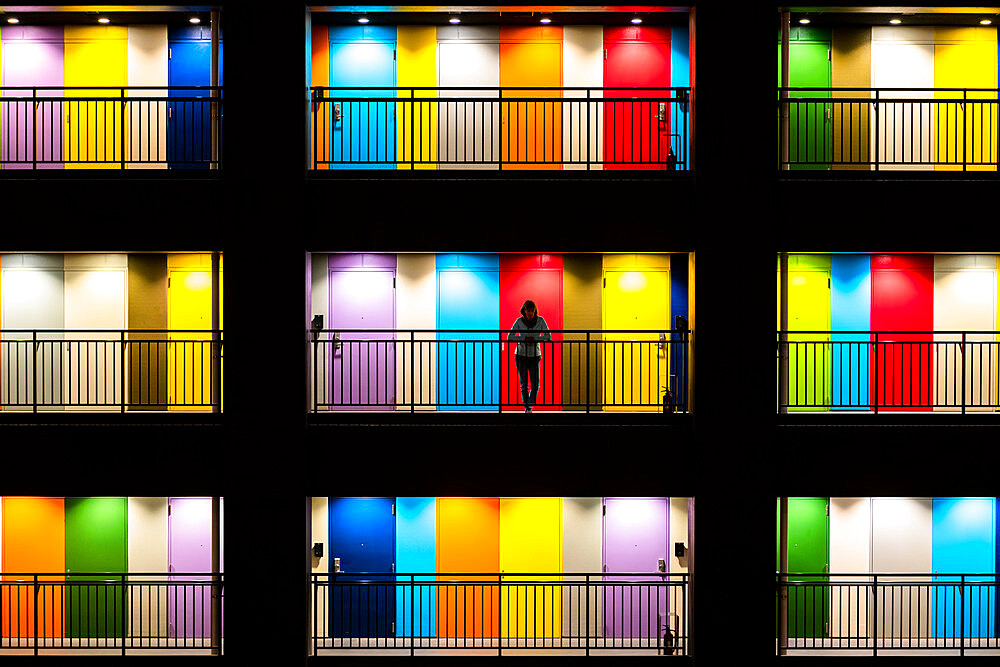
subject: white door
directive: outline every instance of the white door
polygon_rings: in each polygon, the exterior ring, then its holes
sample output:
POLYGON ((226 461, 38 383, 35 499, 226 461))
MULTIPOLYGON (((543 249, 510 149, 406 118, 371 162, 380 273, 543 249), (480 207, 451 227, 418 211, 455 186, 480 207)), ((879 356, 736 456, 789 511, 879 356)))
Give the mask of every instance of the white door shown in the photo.
MULTIPOLYGON (((901 498, 877 497, 872 499, 872 570, 876 573, 930 573, 932 569, 932 498, 901 498)), ((927 587, 881 587, 877 594, 878 632, 880 637, 913 638, 930 636, 932 613, 932 598, 927 587)), ((879 577, 879 582, 913 583, 911 582, 930 583, 930 577, 887 577, 879 577)))
MULTIPOLYGON (((443 163, 439 168, 498 170, 497 164, 480 164, 499 159, 500 103, 486 101, 499 98, 497 90, 459 90, 441 91, 440 97, 477 98, 472 101, 440 103, 438 114, 438 149, 443 163)), ((450 35, 439 30, 438 56, 439 60, 439 83, 440 87, 470 86, 499 88, 499 33, 497 28, 480 28, 454 32, 458 39, 440 40, 440 34, 450 35)))
POLYGON ((58 269, 12 268, 2 270, 2 324, 4 332, 0 350, 0 392, 3 410, 31 410, 34 399, 43 410, 62 409, 64 360, 59 341, 63 334, 43 331, 64 329, 64 294, 63 271, 58 269), (37 336, 38 344, 33 346, 31 332, 10 332, 29 329, 40 330, 37 336))
POLYGON ((879 168, 883 170, 934 170, 934 103, 918 101, 934 99, 934 91, 917 91, 913 88, 934 88, 934 28, 905 28, 886 26, 872 28, 871 65, 872 88, 905 88, 909 90, 880 93, 880 98, 899 99, 904 101, 891 103, 877 102, 878 123, 873 113, 870 121, 873 147, 877 145, 879 168))
POLYGON ((96 410, 120 410, 123 386, 123 353, 120 331, 126 327, 126 269, 98 269, 67 269, 65 273, 65 326, 67 330, 65 347, 66 383, 64 393, 67 409, 96 410), (112 330, 106 333, 88 330, 112 330))

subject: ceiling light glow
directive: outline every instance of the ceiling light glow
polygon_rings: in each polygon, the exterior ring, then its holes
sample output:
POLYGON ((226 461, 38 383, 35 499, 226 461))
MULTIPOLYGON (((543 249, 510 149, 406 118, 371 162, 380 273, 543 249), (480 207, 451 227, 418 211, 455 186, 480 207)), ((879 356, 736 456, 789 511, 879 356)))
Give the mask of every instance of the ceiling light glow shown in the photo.
POLYGON ((895 25, 901 24, 901 20, 899 19, 891 19, 889 22, 890 24, 895 25))
POLYGON ((638 17, 636 17, 631 19, 631 23, 636 24, 640 24, 642 23, 642 19, 638 17))
POLYGON ((191 17, 188 19, 191 24, 200 24, 201 20, 199 17, 191 17))
POLYGON ((102 24, 106 24, 110 23, 110 19, 109 19, 105 17, 98 18, 98 22, 102 24))
POLYGON ((19 19, 15 17, 9 17, 8 19, 7 17, 7 22, 11 24, 15 24, 19 23, 19 19))
POLYGON ((461 22, 461 19, 460 19, 456 17, 453 17, 449 19, 449 23, 453 24, 457 24, 461 22))
POLYGON ((798 22, 803 25, 807 25, 811 23, 811 20, 807 18, 800 18, 798 22))
POLYGON ((991 25, 992 21, 989 19, 984 19, 979 22, 981 26, 982 25, 991 25))
POLYGON ((549 18, 541 18, 540 21, 541 23, 546 24, 551 23, 551 19, 549 18))
POLYGON ((358 23, 365 24, 369 23, 369 19, 366 17, 362 17, 358 19, 358 23))

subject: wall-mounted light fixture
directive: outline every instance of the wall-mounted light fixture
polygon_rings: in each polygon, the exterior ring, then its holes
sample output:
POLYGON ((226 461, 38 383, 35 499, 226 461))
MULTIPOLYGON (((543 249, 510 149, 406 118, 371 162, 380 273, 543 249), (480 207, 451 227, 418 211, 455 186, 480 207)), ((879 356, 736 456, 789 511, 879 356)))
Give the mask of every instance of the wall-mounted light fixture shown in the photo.
POLYGON ((811 20, 808 18, 802 17, 804 18, 800 18, 798 22, 803 25, 807 25, 811 23, 811 20))
POLYGON ((454 24, 459 24, 461 21, 461 19, 457 17, 453 17, 449 18, 449 23, 454 24))
POLYGON ((544 17, 540 19, 540 23, 544 24, 548 24, 551 23, 551 19, 547 17, 544 17))
POLYGON ((15 17, 8 17, 6 21, 10 24, 17 24, 19 23, 19 19, 15 17))
POLYGON ((893 18, 888 22, 893 25, 897 25, 901 24, 901 20, 897 18, 893 18))
POLYGON ((992 21, 989 19, 983 19, 979 21, 980 25, 991 25, 992 21))
POLYGON ((642 19, 639 17, 635 17, 631 19, 631 23, 637 25, 642 23, 642 19))
POLYGON ((357 19, 358 23, 365 24, 369 23, 369 19, 366 17, 361 17, 357 19))
POLYGON ((202 20, 198 17, 191 17, 188 19, 190 24, 200 24, 202 20))
POLYGON ((105 17, 102 17, 98 19, 98 23, 102 24, 106 24, 110 23, 110 19, 105 17))

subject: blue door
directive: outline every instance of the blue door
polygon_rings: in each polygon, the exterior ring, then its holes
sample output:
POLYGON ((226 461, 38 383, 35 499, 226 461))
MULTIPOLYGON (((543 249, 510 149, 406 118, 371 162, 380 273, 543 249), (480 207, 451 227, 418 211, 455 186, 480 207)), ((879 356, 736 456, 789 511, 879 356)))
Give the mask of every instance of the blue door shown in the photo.
POLYGON ((331 90, 331 156, 331 169, 395 169, 395 92, 391 90, 375 90, 374 87, 395 87, 395 29, 383 27, 330 27, 330 87, 347 87, 351 90, 331 90))
POLYGON ((952 638, 962 636, 969 638, 994 637, 995 600, 993 575, 996 558, 996 533, 995 498, 933 498, 932 550, 932 565, 935 583, 960 582, 960 576, 937 576, 938 573, 956 575, 964 574, 977 575, 965 577, 965 585, 944 585, 935 587, 933 596, 934 618, 933 637, 952 638))
POLYGON ((329 600, 330 633, 332 637, 394 637, 395 599, 391 573, 394 569, 395 525, 393 498, 329 498, 329 547, 331 573, 337 572, 335 563, 338 558, 341 573, 331 577, 329 600), (363 573, 382 573, 373 575, 363 573))
POLYGON ((866 333, 837 333, 870 330, 871 298, 871 261, 868 255, 833 255, 831 257, 831 330, 836 333, 831 333, 831 401, 833 410, 866 410, 870 408, 869 369, 870 335, 866 333))
MULTIPOLYGON (((169 92, 167 128, 167 158, 170 169, 207 169, 212 156, 211 145, 211 116, 210 91, 180 88, 169 92)), ((211 82, 211 29, 197 26, 168 29, 168 45, 170 52, 168 71, 168 85, 173 86, 209 86, 211 82)), ((220 40, 219 51, 219 86, 223 85, 222 70, 222 45, 220 40)))
POLYGON ((498 406, 500 377, 499 292, 499 255, 437 255, 437 328, 444 331, 438 333, 438 340, 447 341, 438 344, 437 359, 438 410, 496 410, 498 406), (492 333, 478 333, 469 330, 487 330, 492 333))
POLYGON ((433 583, 437 578, 432 574, 436 571, 436 497, 400 497, 396 499, 397 505, 397 521, 396 544, 398 582, 406 582, 396 590, 397 635, 412 637, 434 637, 437 617, 436 609, 437 589, 433 583))

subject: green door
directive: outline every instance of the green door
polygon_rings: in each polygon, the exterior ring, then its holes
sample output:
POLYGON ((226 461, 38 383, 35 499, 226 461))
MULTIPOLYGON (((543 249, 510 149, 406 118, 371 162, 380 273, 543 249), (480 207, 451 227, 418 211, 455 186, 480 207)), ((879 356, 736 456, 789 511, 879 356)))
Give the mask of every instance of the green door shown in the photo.
POLYGON ((827 333, 789 333, 788 393, 789 403, 793 410, 825 410, 829 404, 830 382, 829 372, 830 364, 829 337, 831 300, 830 293, 830 259, 828 255, 794 255, 789 258, 788 332, 805 331, 818 331, 827 333))
MULTIPOLYGON (((829 573, 829 497, 789 497, 788 502, 788 573, 829 573)), ((788 598, 788 638, 817 637, 827 637, 829 631, 830 595, 828 586, 816 585, 816 582, 829 582, 829 577, 825 574, 814 576, 798 576, 793 574, 788 577, 789 582, 803 582, 808 584, 800 587, 790 583, 788 598)))
POLYGON ((65 605, 65 628, 67 637, 123 637, 126 599, 121 588, 121 577, 99 574, 127 572, 127 499, 123 497, 65 497, 66 596, 65 605))
MULTIPOLYGON (((828 170, 832 159, 832 103, 803 102, 791 104, 789 116, 789 158, 791 169, 828 170)), ((816 87, 829 89, 832 85, 831 32, 827 29, 792 28, 790 35, 790 46, 789 87, 816 87)), ((831 91, 791 91, 788 96, 794 98, 831 98, 831 91)), ((780 82, 780 48, 779 44, 779 86, 780 82)))

